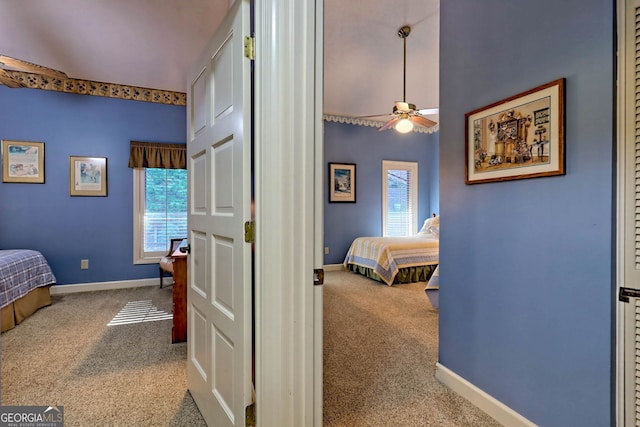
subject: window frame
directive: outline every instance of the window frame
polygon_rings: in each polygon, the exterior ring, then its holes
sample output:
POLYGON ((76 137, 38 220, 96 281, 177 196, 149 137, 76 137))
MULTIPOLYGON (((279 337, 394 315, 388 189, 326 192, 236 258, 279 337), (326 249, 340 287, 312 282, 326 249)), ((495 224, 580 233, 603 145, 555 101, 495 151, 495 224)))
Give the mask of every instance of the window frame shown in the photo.
POLYGON ((411 215, 409 227, 409 235, 416 235, 418 230, 418 162, 383 160, 382 163, 382 236, 388 237, 388 174, 389 170, 404 170, 409 172, 412 176, 409 197, 408 201, 411 207, 411 215))
POLYGON ((168 248, 162 251, 148 252, 144 252, 144 233, 145 201, 146 179, 146 168, 133 168, 133 264, 150 264, 159 263, 160 259, 168 253, 168 248))

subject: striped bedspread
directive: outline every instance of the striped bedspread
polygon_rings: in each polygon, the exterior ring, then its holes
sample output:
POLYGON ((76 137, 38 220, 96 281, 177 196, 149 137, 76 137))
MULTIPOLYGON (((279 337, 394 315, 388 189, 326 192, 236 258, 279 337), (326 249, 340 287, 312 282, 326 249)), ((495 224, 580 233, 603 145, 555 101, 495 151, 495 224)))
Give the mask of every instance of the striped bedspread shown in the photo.
POLYGON ((391 285, 400 268, 435 264, 439 263, 439 240, 430 235, 422 235, 409 237, 364 237, 356 238, 348 251, 343 264, 346 268, 349 263, 371 268, 386 284, 391 285))
POLYGON ((56 279, 51 269, 43 255, 40 252, 32 250, 0 250, 0 308, 4 307, 16 300, 24 296, 33 289, 38 287, 55 283, 56 279))
POLYGON ((425 286, 425 290, 432 290, 439 289, 439 265, 438 265, 429 280, 426 287, 425 286))

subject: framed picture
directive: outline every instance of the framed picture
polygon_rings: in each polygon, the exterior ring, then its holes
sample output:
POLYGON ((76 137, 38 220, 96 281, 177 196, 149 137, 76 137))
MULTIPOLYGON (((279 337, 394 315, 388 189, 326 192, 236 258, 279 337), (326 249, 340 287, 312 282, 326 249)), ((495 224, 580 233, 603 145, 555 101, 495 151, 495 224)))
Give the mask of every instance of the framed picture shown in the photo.
POLYGON ((9 140, 2 140, 2 181, 9 183, 45 183, 44 157, 44 142, 13 141, 9 140))
POLYGON ((329 202, 347 202, 356 203, 356 165, 348 163, 329 163, 329 202))
POLYGON ((70 156, 69 161, 69 187, 71 196, 107 196, 107 158, 103 157, 90 157, 70 156))
POLYGON ((564 107, 565 79, 563 78, 465 114, 465 132, 466 137, 465 154, 465 183, 470 184, 521 179, 565 174, 564 107))

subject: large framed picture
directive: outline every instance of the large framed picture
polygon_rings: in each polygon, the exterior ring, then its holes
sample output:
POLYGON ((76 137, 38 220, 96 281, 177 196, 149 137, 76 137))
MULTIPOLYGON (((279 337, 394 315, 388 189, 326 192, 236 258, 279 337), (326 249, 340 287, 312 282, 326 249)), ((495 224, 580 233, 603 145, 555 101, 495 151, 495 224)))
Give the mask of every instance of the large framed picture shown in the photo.
POLYGON ((565 147, 564 132, 565 108, 564 103, 565 79, 562 78, 465 114, 465 133, 466 137, 465 154, 465 183, 470 184, 521 179, 565 174, 565 147))
POLYGON ((70 156, 69 161, 69 187, 71 196, 107 196, 107 158, 103 157, 90 157, 70 156))
POLYGON ((2 181, 9 183, 45 183, 44 142, 13 141, 9 140, 2 140, 2 181))
POLYGON ((329 202, 347 202, 356 203, 356 165, 349 163, 329 163, 329 202))

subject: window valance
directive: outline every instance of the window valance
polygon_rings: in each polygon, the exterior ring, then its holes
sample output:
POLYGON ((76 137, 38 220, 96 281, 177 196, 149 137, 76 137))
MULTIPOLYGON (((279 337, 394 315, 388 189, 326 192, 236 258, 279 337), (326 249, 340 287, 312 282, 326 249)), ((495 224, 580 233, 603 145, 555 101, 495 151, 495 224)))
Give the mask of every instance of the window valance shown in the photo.
POLYGON ((177 169, 186 169, 186 144, 172 144, 147 142, 131 141, 130 146, 130 157, 128 166, 131 168, 154 168, 177 169))

